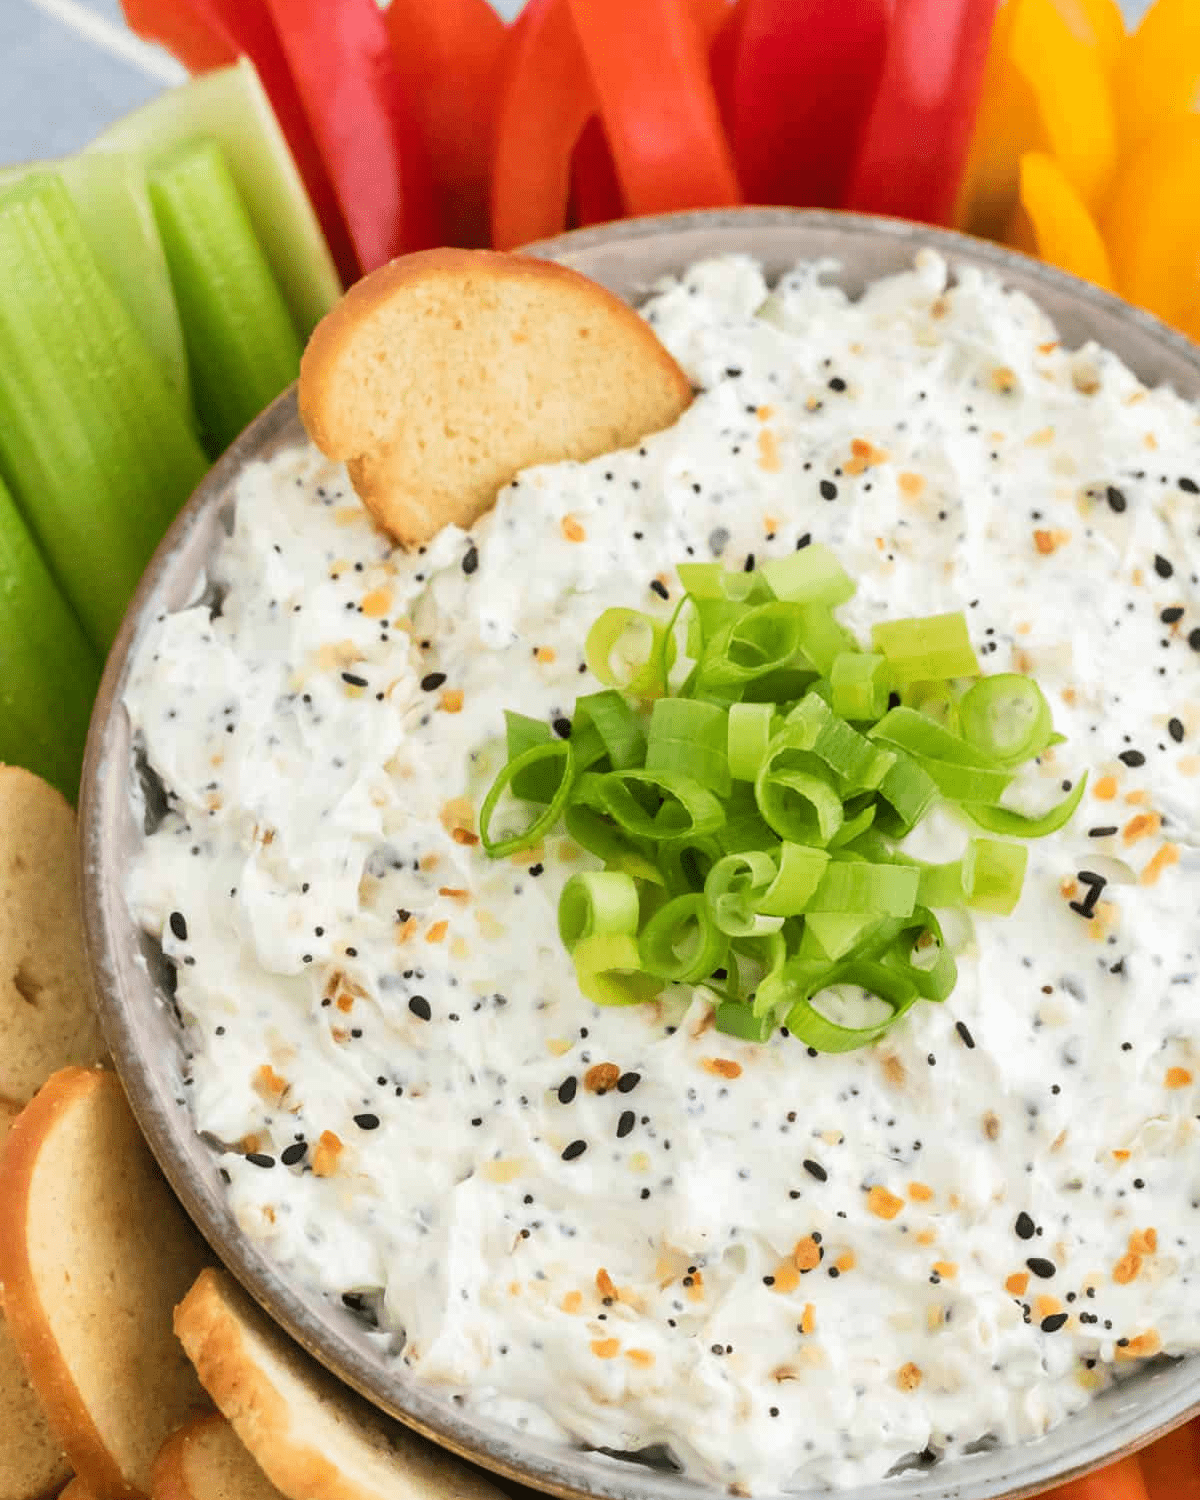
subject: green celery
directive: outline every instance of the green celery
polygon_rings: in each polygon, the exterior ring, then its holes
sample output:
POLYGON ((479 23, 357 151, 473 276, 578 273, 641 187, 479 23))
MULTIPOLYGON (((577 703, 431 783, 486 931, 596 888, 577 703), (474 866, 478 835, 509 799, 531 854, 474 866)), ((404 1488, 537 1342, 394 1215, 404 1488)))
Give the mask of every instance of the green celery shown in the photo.
POLYGON ((190 403, 187 361, 182 329, 166 262, 149 199, 143 166, 136 158, 116 153, 109 155, 81 155, 35 166, 0 170, 0 190, 13 185, 33 171, 52 171, 62 180, 80 216, 84 236, 100 268, 157 357, 167 381, 187 407, 190 403))
POLYGON ((90 145, 89 152, 125 152, 145 159, 200 138, 210 138, 220 147, 299 335, 304 339, 340 296, 342 289, 334 264, 300 176, 252 63, 244 59, 229 68, 216 70, 168 92, 119 121, 90 145))
POLYGON ((301 347, 287 307, 260 246, 220 148, 209 140, 178 147, 149 169, 149 190, 184 329, 197 412, 213 455, 221 452, 298 375, 301 347))
POLYGON ((78 214, 58 177, 34 173, 0 196, 0 466, 56 577, 97 650, 108 650, 140 574, 168 524, 205 471, 206 459, 148 344, 107 282, 85 240, 78 214))
POLYGON ((72 801, 76 798, 90 714, 99 679, 99 663, 77 620, 60 593, 8 491, 0 483, 0 762, 24 766, 52 783, 72 801))

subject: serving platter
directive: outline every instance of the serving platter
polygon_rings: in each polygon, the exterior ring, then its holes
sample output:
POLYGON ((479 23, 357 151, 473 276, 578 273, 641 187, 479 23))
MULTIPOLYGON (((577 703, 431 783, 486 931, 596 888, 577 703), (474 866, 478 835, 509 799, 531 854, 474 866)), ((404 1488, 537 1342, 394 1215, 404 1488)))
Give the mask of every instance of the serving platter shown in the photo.
MULTIPOLYGON (((181 1034, 171 1001, 169 968, 129 917, 122 880, 156 791, 135 770, 129 725, 121 703, 132 654, 146 621, 203 597, 206 561, 231 515, 236 478, 245 464, 304 441, 293 387, 252 424, 208 475, 159 547, 137 591, 109 659, 94 713, 83 779, 80 822, 85 923, 105 1036, 140 1125, 165 1175, 216 1253, 253 1296, 314 1356, 371 1401, 426 1436, 501 1475, 561 1496, 594 1496, 617 1500, 709 1500, 725 1492, 721 1487, 626 1458, 569 1447, 480 1418, 384 1358, 384 1340, 339 1306, 325 1301, 282 1274, 238 1228, 227 1206, 216 1153, 194 1133, 183 1084, 181 1034)), ((761 260, 771 280, 799 260, 830 259, 839 263, 838 282, 853 295, 875 278, 906 268, 922 247, 936 249, 954 266, 984 266, 1039 302, 1070 347, 1092 340, 1116 352, 1146 384, 1170 383, 1184 398, 1200 398, 1200 350, 1155 320, 1101 291, 1010 251, 954 234, 908 223, 821 211, 743 209, 630 221, 583 231, 530 247, 530 253, 570 265, 634 302, 661 277, 706 256, 742 251, 761 260)), ((854 1500, 1016 1500, 1147 1443, 1200 1409, 1200 1359, 1158 1362, 1115 1386, 1037 1443, 930 1465, 915 1455, 911 1468, 879 1483, 843 1492, 854 1500)), ((814 1500, 815 1490, 788 1492, 798 1500, 814 1500)))

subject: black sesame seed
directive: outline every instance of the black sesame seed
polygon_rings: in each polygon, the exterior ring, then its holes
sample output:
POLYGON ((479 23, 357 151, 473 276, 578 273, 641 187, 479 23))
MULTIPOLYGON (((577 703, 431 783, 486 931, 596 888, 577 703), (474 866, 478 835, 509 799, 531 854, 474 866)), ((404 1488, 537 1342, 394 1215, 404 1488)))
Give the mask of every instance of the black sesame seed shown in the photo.
POLYGON ((743 566, 743 571, 749 573, 755 570, 756 563, 755 554, 751 551, 745 558, 743 566))
POLYGON ((570 720, 561 716, 554 719, 552 727, 557 736, 562 739, 570 739, 572 730, 572 724, 570 720))
POLYGON ((1110 485, 1106 490, 1106 498, 1111 509, 1116 513, 1123 513, 1127 507, 1127 500, 1125 495, 1118 487, 1110 485))
POLYGON ((1027 1259, 1026 1264, 1029 1270, 1036 1276, 1042 1279, 1052 1279, 1056 1273, 1056 1267, 1052 1262, 1044 1258, 1034 1257, 1027 1259))
POLYGON ((360 687, 367 687, 367 679, 359 675, 351 673, 344 670, 341 674, 341 679, 351 686, 360 687))
POLYGON ((1183 491, 1190 494, 1196 494, 1200 493, 1200 488, 1195 481, 1188 477, 1184 476, 1178 480, 1178 487, 1183 491))
POLYGON ((425 675, 421 680, 420 685, 422 690, 428 692, 436 690, 446 682, 446 674, 441 672, 432 672, 425 675))
POLYGON ((840 377, 833 377, 828 382, 829 389, 839 393, 846 390, 846 381, 840 377))
POLYGON ((617 1090, 622 1093, 628 1093, 633 1091, 641 1081, 641 1075, 636 1072, 631 1071, 621 1074, 616 1085, 617 1090))
POLYGON ((955 1024, 955 1028, 960 1038, 968 1049, 975 1049, 975 1041, 969 1029, 965 1023, 958 1020, 955 1024))
POLYGON ((301 1141, 290 1145, 283 1150, 280 1157, 281 1162, 286 1166, 293 1166, 302 1161, 307 1153, 308 1147, 306 1142, 301 1141))
POLYGON ((1027 1240, 1033 1238, 1035 1231, 1035 1223, 1027 1212, 1021 1210, 1015 1222, 1015 1232, 1020 1239, 1027 1240))
POLYGON ((828 501, 832 501, 836 499, 838 494, 838 489, 836 484, 832 481, 828 479, 821 479, 819 486, 819 492, 822 498, 828 501))
POLYGON ((623 1138, 629 1135, 634 1128, 636 1121, 635 1113, 631 1110, 626 1110, 621 1113, 618 1122, 616 1132, 618 1138, 623 1138))
POLYGON ((268 1154, 256 1152, 252 1152, 247 1154, 245 1158, 249 1163, 261 1168, 273 1168, 275 1165, 275 1158, 268 1154))
POLYGON ((576 1159, 582 1155, 587 1149, 587 1142, 578 1138, 563 1149, 560 1157, 565 1161, 571 1161, 576 1159))
POLYGON ((1185 731, 1183 723, 1176 717, 1172 717, 1168 722, 1167 728, 1171 739, 1177 743, 1183 742, 1185 731))
POLYGON ((1117 825, 1099 825, 1088 830, 1088 837, 1093 838, 1099 838, 1114 836, 1118 831, 1117 825))
POLYGON ((1183 617, 1184 611, 1183 607, 1179 606, 1170 606, 1163 609, 1160 614, 1160 619, 1162 623, 1170 625, 1176 623, 1183 617))
POLYGON ((1120 753, 1117 758, 1130 768, 1136 768, 1145 764, 1145 755, 1141 752, 1135 749, 1130 749, 1120 753))
POLYGON ((362 1113, 354 1115, 353 1119, 355 1124, 359 1129, 366 1131, 372 1131, 379 1128, 380 1122, 378 1116, 372 1113, 362 1113))
POLYGON ((1057 1332, 1066 1324, 1069 1315, 1065 1312, 1061 1312, 1046 1317, 1041 1322, 1040 1326, 1042 1331, 1049 1334, 1057 1332))
POLYGON ((828 1174, 825 1168, 815 1161, 811 1159, 804 1159, 803 1166, 806 1172, 817 1180, 823 1182, 828 1179, 828 1174))
POLYGON ((1173 575, 1174 569, 1172 563, 1162 555, 1156 554, 1154 560, 1154 566, 1156 574, 1163 579, 1168 579, 1173 575))
POLYGON ((424 996, 414 995, 409 999, 408 1006, 409 1010, 420 1019, 426 1021, 431 1021, 431 1008, 429 1002, 424 996))
POLYGON ((468 575, 472 574, 477 570, 479 562, 478 549, 473 543, 464 556, 461 564, 463 573, 468 575))
POLYGON ((669 592, 664 583, 660 580, 656 578, 651 581, 649 586, 652 591, 663 600, 669 600, 669 592))
POLYGON ((572 1075, 567 1077, 560 1085, 557 1091, 557 1095, 559 1102, 565 1105, 570 1103, 575 1099, 578 1085, 576 1077, 572 1075))
POLYGON ((1196 627, 1191 630, 1187 638, 1189 646, 1195 651, 1200 652, 1200 627, 1196 627))

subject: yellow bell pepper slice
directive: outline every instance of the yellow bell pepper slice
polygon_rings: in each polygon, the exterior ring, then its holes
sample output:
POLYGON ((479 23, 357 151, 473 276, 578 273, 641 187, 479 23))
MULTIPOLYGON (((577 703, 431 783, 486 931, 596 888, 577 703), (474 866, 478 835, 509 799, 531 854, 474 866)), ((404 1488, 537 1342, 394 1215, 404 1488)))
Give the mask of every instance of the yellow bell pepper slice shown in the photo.
POLYGON ((1172 323, 1182 322, 1200 298, 1200 115, 1186 115, 1168 122, 1123 164, 1100 223, 1121 294, 1172 323))
POLYGON ((1019 203, 1008 242, 1050 264, 1111 291, 1115 285, 1108 253, 1095 221, 1056 162, 1043 152, 1024 153, 1019 162, 1019 203))
POLYGON ((1200 0, 1157 0, 1124 46, 1114 77, 1122 156, 1127 158, 1167 121, 1200 108, 1200 0))
POLYGON ((1117 0, 1056 0, 1057 6, 1074 35, 1083 42, 1096 48, 1105 73, 1111 77, 1126 46, 1127 34, 1124 19, 1117 0))
POLYGON ((1116 166, 1117 146, 1116 121, 1111 91, 1098 45, 1079 38, 1053 0, 1010 0, 998 17, 986 69, 981 104, 957 217, 958 225, 974 233, 1000 239, 1007 229, 1019 192, 1019 158, 1028 151, 1041 151, 1053 156, 1089 211, 1094 211, 1106 194, 1116 166))

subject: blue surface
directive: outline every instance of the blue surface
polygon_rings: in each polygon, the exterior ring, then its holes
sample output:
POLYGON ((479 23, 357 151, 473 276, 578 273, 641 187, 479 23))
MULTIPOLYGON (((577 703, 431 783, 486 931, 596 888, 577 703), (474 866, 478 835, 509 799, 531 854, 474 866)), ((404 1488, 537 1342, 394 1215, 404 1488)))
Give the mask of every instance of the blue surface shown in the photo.
MULTIPOLYGON (((122 24, 119 0, 0 0, 0 163, 23 161, 75 151, 114 119, 157 93, 173 78, 181 76, 170 59, 155 49, 136 47, 122 24)), ((1122 0, 1131 21, 1147 8, 1148 0, 1122 0)), ((518 11, 523 0, 494 0, 503 14, 518 11)))

